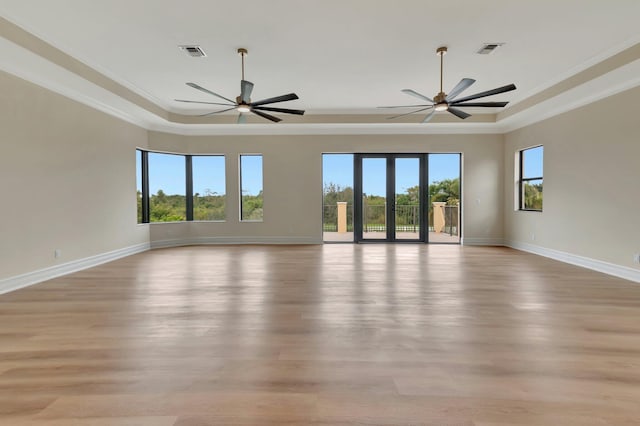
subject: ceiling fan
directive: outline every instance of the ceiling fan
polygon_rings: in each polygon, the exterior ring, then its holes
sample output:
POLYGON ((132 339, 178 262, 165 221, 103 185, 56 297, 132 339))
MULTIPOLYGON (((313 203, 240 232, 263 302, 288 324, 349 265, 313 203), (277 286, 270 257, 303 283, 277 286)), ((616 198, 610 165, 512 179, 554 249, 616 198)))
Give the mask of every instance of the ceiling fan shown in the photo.
POLYGON ((241 91, 240 95, 234 101, 209 90, 195 83, 190 82, 186 83, 188 86, 227 101, 227 103, 205 102, 189 100, 175 99, 175 101, 180 102, 227 106, 228 108, 200 115, 205 116, 221 113, 235 109, 240 113, 237 120, 238 124, 246 122, 246 117, 245 113, 251 112, 259 116, 274 122, 279 122, 282 120, 264 111, 276 112, 300 115, 304 114, 305 110, 270 107, 264 105, 299 99, 295 93, 291 93, 279 96, 252 102, 250 98, 254 85, 252 82, 245 80, 244 60, 248 52, 246 48, 240 48, 236 51, 242 56, 242 68, 241 91))
POLYGON ((428 102, 430 104, 393 106, 385 106, 379 108, 398 108, 419 107, 419 109, 406 113, 387 118, 392 119, 432 109, 423 120, 422 123, 427 123, 437 111, 446 111, 462 119, 472 116, 456 107, 505 107, 509 102, 467 102, 480 98, 515 90, 516 86, 511 84, 494 89, 457 99, 456 97, 475 82, 475 79, 464 78, 453 88, 449 94, 443 93, 443 57, 447 51, 447 47, 440 47, 436 50, 436 54, 440 57, 440 92, 432 99, 413 90, 409 89, 403 89, 402 92, 428 102))

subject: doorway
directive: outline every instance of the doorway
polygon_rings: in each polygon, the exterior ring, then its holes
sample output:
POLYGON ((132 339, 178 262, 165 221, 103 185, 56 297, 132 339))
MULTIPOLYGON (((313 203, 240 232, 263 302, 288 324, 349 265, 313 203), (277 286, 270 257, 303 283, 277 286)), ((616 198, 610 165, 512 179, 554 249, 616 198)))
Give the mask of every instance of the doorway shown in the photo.
POLYGON ((328 242, 405 242, 460 243, 461 206, 461 165, 462 157, 460 153, 412 154, 323 154, 323 241, 328 242))
POLYGON ((426 154, 356 154, 354 161, 354 236, 356 242, 418 242, 425 241, 426 217, 426 203, 425 196, 427 159, 426 154))

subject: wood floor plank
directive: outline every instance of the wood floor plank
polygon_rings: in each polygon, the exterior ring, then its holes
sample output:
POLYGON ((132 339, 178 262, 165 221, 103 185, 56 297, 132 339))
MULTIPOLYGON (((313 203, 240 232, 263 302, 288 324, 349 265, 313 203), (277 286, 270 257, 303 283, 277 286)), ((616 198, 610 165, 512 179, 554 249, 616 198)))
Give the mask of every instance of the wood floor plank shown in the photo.
POLYGON ((347 425, 504 426, 561 425, 599 426, 640 424, 640 285, 508 248, 410 244, 339 244, 315 246, 196 246, 149 251, 0 296, 0 425, 71 426, 347 425))
POLYGON ((149 416, 145 417, 111 417, 101 418, 97 417, 89 418, 71 418, 67 417, 62 419, 44 419, 31 417, 11 418, 11 426, 171 426, 175 425, 178 420, 176 416, 149 416))

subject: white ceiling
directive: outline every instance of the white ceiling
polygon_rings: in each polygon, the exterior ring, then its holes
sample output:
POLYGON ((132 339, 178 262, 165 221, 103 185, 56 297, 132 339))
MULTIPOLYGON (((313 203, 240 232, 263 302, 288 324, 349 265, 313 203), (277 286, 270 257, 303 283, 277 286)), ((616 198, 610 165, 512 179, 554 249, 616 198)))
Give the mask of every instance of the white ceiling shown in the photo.
MULTIPOLYGON (((450 49, 445 58, 444 90, 449 91, 463 76, 478 80, 465 95, 515 82, 518 90, 487 99, 511 101, 509 107, 639 42, 640 1, 636 0, 438 0, 401 0, 391 1, 355 0, 253 0, 233 1, 193 0, 0 0, 1 16, 168 111, 183 114, 201 113, 201 107, 175 102, 175 98, 217 101, 183 84, 189 80, 232 99, 239 94, 240 60, 236 48, 247 47, 246 78, 255 84, 253 100, 294 92, 301 98, 278 106, 306 109, 308 114, 391 114, 377 106, 415 103, 399 90, 409 88, 433 97, 439 90, 439 62, 434 50, 443 44, 450 49), (177 47, 186 44, 199 44, 208 55, 204 58, 190 58, 177 47), (475 54, 485 41, 507 43, 490 56, 475 54)), ((5 61, 5 71, 17 66, 5 61)), ((30 74, 38 74, 31 64, 30 74)))

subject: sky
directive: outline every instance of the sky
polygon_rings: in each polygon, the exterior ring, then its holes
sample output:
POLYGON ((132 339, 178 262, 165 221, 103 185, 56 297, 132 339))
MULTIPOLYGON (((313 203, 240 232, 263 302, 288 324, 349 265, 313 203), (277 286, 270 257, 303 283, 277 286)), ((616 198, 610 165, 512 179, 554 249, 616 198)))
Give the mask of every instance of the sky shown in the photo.
MULTIPOLYGON (((181 155, 164 154, 149 152, 149 175, 150 193, 155 195, 160 188, 167 194, 185 194, 185 157, 181 155)), ((194 193, 204 194, 206 190, 219 194, 224 194, 226 189, 225 178, 225 157, 221 155, 215 156, 192 156, 194 193)), ((345 186, 353 186, 353 154, 323 154, 323 180, 325 184, 330 182, 345 186)), ((365 158, 363 166, 365 177, 363 181, 363 192, 372 195, 385 196, 386 162, 385 158, 365 158)), ((460 154, 429 154, 428 174, 429 183, 459 176, 460 154)), ((242 159, 242 176, 243 194, 248 195, 257 195, 262 188, 262 157, 258 155, 244 155, 242 159)), ((396 165, 396 192, 401 193, 418 184, 418 160, 410 158, 398 158, 396 165)), ((525 150, 524 169, 526 177, 542 176, 543 146, 525 150)), ((140 151, 137 151, 137 170, 141 170, 140 161, 140 151)), ((137 188, 141 188, 141 175, 137 172, 137 188)))
MULTIPOLYGON (((185 156, 149 152, 149 176, 150 194, 156 194, 160 188, 168 195, 184 195, 186 191, 185 162, 185 156)), ((206 190, 219 194, 225 194, 225 179, 224 156, 192 156, 193 182, 194 193, 204 194, 206 190)))
POLYGON ((203 195, 208 191, 217 195, 221 195, 225 193, 225 156, 192 156, 193 186, 193 192, 203 195))
MULTIPOLYGON (((185 156, 149 152, 149 176, 150 194, 156 194, 160 188, 168 195, 184 195, 186 183, 185 172, 185 156)), ((218 194, 225 194, 226 189, 225 172, 225 157, 221 155, 211 156, 192 156, 193 182, 194 193, 204 195, 207 191, 218 194)), ((257 195, 262 188, 262 164, 260 156, 243 156, 243 187, 245 195, 257 195)), ((137 171, 141 170, 140 159, 140 151, 137 151, 137 171)), ((141 174, 137 172, 137 188, 141 189, 141 174)))
POLYGON ((240 168, 241 172, 241 179, 242 195, 258 195, 263 188, 263 174, 262 155, 242 155, 241 158, 240 168))
MULTIPOLYGON (((330 182, 345 186, 353 186, 353 154, 323 154, 323 179, 325 184, 330 182)), ((369 195, 385 196, 386 180, 386 158, 365 158, 363 164, 363 192, 369 195)), ((459 176, 460 154, 429 154, 428 175, 429 183, 446 179, 453 179, 459 176)), ((418 159, 410 158, 396 158, 396 193, 404 193, 408 188, 418 185, 419 164, 418 159)))
POLYGON ((543 146, 536 147, 524 150, 524 154, 523 177, 543 177, 543 146))

